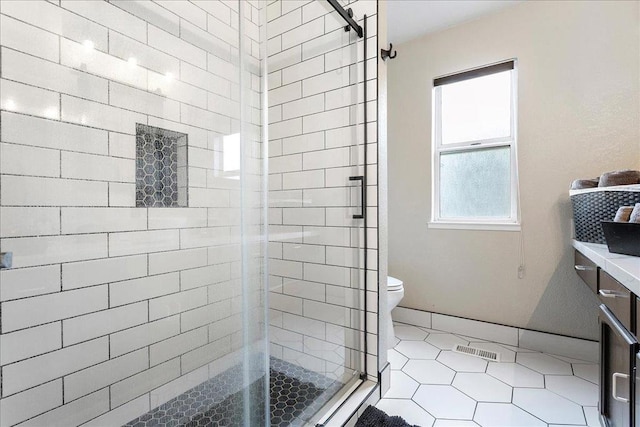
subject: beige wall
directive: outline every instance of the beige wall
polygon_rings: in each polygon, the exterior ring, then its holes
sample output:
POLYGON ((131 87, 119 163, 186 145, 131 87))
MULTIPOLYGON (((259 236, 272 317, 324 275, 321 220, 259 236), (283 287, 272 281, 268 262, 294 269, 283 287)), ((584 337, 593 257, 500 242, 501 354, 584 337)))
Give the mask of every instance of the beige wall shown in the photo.
POLYGON ((568 187, 572 179, 593 177, 609 170, 640 167, 639 88, 639 2, 539 2, 521 3, 496 14, 397 46, 399 56, 389 63, 389 273, 404 280, 406 294, 402 306, 544 331, 592 339, 597 338, 596 299, 572 272, 571 217, 568 187), (428 229, 430 215, 431 82, 434 77, 510 58, 518 58, 518 150, 526 271, 524 279, 517 278, 520 233, 510 232, 428 229))

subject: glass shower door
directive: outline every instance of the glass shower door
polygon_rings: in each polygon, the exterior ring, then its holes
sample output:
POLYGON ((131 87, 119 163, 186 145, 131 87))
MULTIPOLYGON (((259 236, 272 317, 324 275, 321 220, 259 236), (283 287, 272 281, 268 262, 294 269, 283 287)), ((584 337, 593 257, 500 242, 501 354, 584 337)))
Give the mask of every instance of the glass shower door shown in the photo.
POLYGON ((205 424, 267 426, 268 368, 266 333, 266 254, 264 125, 263 118, 265 1, 64 1, 0 1, 0 250, 3 254, 0 275, 0 425, 97 426, 136 425, 142 421, 158 425, 205 424))
POLYGON ((293 411, 295 422, 317 422, 325 408, 330 407, 342 389, 359 379, 364 367, 363 345, 364 245, 363 193, 365 189, 364 170, 363 82, 362 70, 363 46, 355 32, 345 32, 343 20, 327 1, 300 2, 301 11, 285 0, 270 3, 268 34, 269 47, 270 179, 269 255, 270 291, 269 296, 272 373, 277 385, 272 391, 273 423, 289 421, 287 398, 293 390, 301 405, 293 411))

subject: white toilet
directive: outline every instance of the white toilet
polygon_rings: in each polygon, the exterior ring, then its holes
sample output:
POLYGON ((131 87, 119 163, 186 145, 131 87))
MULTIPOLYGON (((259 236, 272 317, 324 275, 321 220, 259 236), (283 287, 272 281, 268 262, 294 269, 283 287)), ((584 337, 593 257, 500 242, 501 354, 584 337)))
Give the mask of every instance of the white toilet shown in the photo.
POLYGON ((387 283, 387 292, 388 298, 387 302, 388 306, 388 324, 387 328, 388 332, 388 348, 390 349, 394 347, 395 341, 395 335, 391 313, 392 310, 397 306, 404 296, 404 289, 402 281, 394 277, 388 276, 387 283))

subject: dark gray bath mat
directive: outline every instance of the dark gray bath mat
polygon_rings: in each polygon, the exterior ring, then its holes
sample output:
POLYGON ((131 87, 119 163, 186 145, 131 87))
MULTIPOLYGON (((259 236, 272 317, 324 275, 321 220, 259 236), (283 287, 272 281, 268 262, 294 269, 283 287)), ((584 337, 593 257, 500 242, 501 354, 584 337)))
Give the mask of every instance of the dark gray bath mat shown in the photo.
POLYGON ((355 427, 419 427, 421 426, 408 424, 404 419, 398 416, 390 416, 373 406, 369 406, 358 420, 356 423, 355 427))

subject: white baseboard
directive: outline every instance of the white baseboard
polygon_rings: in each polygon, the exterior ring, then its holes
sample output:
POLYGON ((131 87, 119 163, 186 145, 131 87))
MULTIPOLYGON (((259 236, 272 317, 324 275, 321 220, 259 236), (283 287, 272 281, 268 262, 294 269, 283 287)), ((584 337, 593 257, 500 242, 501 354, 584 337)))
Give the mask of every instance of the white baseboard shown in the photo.
POLYGON ((392 310, 392 316, 393 320, 398 322, 405 323, 427 328, 431 328, 432 320, 432 314, 429 312, 412 309, 398 306, 392 310))
POLYGON ((394 321, 443 331, 514 346, 596 363, 599 359, 599 342, 548 333, 468 319, 402 307, 396 307, 391 314, 394 321))
POLYGON ((563 336, 543 332, 521 329, 519 331, 519 347, 535 350, 577 359, 589 361, 595 363, 599 362, 599 343, 595 341, 563 336))
POLYGON ((485 340, 514 346, 518 346, 518 328, 473 320, 451 316, 434 313, 432 315, 432 328, 435 329, 478 338, 485 340))

